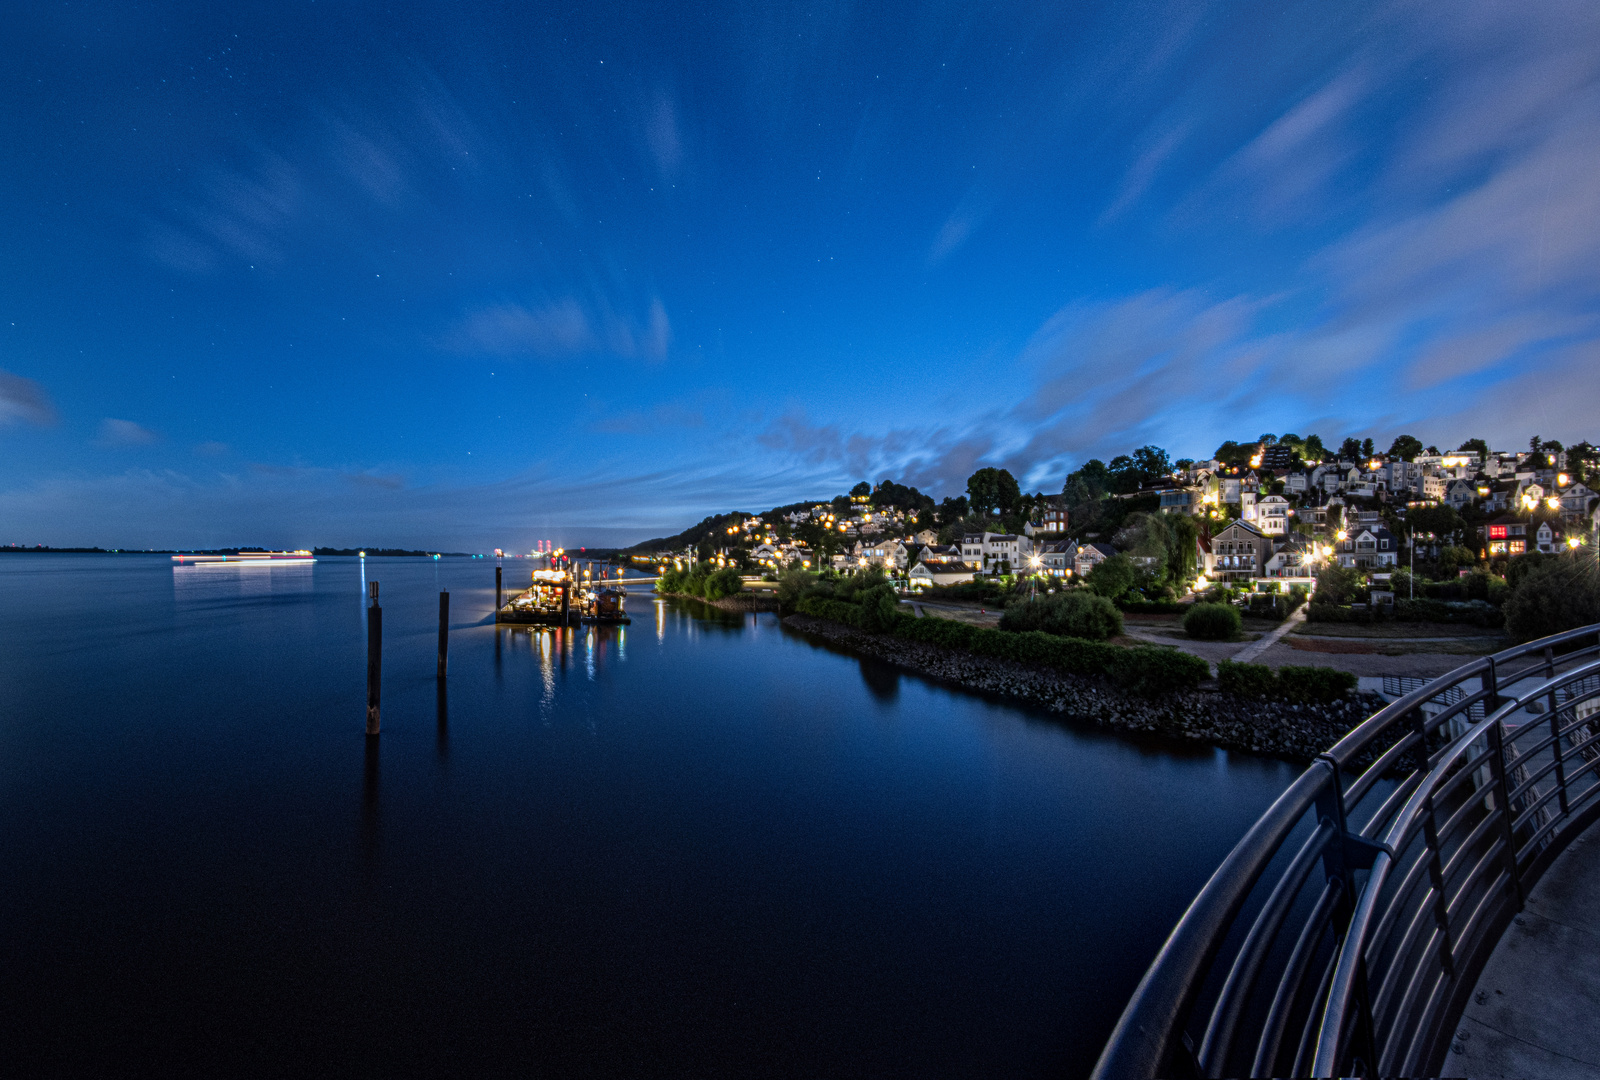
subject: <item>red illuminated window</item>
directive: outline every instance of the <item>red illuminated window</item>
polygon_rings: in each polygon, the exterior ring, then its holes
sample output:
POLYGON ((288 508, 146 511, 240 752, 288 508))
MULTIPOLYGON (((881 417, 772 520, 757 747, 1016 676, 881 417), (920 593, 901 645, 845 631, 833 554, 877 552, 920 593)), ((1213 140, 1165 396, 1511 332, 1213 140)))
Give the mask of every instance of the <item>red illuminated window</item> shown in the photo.
POLYGON ((1503 525, 1491 525, 1489 528, 1489 537, 1492 539, 1504 539, 1507 535, 1507 527, 1503 525))

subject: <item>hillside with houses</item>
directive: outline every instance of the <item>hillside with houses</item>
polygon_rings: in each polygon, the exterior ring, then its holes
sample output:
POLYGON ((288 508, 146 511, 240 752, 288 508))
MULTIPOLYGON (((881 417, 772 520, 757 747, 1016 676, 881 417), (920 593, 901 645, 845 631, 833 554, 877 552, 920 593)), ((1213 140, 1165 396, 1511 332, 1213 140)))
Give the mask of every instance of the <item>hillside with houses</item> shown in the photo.
POLYGON ((1403 434, 1381 451, 1372 440, 1347 439, 1331 451, 1317 436, 1265 435, 1248 442, 1224 442, 1208 460, 1171 459, 1163 449, 1149 445, 1106 462, 1091 460, 1067 476, 1060 494, 1024 493, 1008 471, 985 467, 972 475, 963 494, 941 500, 892 481, 857 484, 848 494, 751 513, 716 515, 675 537, 646 542, 628 552, 638 565, 687 566, 706 561, 766 575, 793 568, 849 574, 874 567, 907 588, 937 588, 982 579, 1040 578, 1051 588, 1084 580, 1110 559, 1128 567, 1126 597, 1140 602, 1172 601, 1219 584, 1260 592, 1313 586, 1320 572, 1332 565, 1385 585, 1394 571, 1436 581, 1481 571, 1503 577, 1511 560, 1533 553, 1551 554, 1593 544, 1600 452, 1587 441, 1570 447, 1535 436, 1525 449, 1495 450, 1476 438, 1446 452, 1403 434))

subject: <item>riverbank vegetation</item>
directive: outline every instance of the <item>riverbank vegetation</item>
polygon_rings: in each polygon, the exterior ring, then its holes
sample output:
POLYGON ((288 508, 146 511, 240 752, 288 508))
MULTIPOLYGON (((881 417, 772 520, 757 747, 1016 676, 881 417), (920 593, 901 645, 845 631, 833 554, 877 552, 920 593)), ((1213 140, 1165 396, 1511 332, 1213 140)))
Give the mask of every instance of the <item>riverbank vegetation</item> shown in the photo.
POLYGON ((1242 629, 1242 619, 1237 609, 1230 604, 1216 603, 1200 603, 1192 606, 1183 619, 1184 631, 1192 638, 1201 640, 1232 641, 1238 637, 1242 629))
POLYGON ((1374 587, 1356 570, 1330 565, 1319 574, 1307 613, 1308 621, 1323 623, 1429 623, 1479 626, 1488 629, 1504 628, 1512 641, 1525 641, 1600 622, 1600 570, 1589 552, 1554 554, 1528 553, 1511 561, 1503 578, 1482 567, 1442 582, 1411 575, 1406 567, 1394 570, 1387 587, 1393 598, 1375 603, 1374 587))
POLYGON ((743 579, 737 569, 732 567, 716 568, 707 563, 700 563, 688 570, 668 569, 662 573, 657 581, 655 588, 658 593, 692 596, 710 601, 720 600, 743 591, 743 579))
POLYGON ((999 624, 1001 630, 1011 632, 1038 631, 1059 636, 1101 641, 1123 633, 1123 614, 1106 598, 1088 590, 1080 589, 1016 600, 1006 607, 999 624))
MULTIPOLYGON (((793 611, 829 620, 869 633, 969 652, 975 655, 1045 667, 1067 675, 1106 679, 1129 693, 1152 696, 1196 688, 1210 676, 1207 661, 1169 647, 1145 645, 1126 647, 1078 637, 1065 637, 1039 630, 1010 631, 981 628, 952 620, 934 617, 918 618, 903 612, 891 587, 882 578, 868 572, 837 580, 816 579, 808 581, 792 570, 780 584, 780 593, 793 596, 793 611)), ((1104 608, 1094 606, 1098 618, 1104 618, 1104 608)))
POLYGON ((1297 666, 1287 665, 1276 670, 1264 665, 1221 660, 1218 664, 1218 685, 1220 690, 1243 698, 1281 700, 1297 703, 1321 704, 1339 700, 1357 688, 1357 677, 1351 673, 1327 667, 1297 666))

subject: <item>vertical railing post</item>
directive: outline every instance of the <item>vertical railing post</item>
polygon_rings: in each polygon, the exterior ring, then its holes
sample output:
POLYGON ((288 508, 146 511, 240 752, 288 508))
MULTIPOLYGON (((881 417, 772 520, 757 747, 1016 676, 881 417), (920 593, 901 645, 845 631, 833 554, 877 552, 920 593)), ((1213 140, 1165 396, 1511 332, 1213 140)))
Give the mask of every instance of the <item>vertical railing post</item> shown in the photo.
MULTIPOLYGON (((1359 899, 1346 849, 1348 828, 1341 768, 1331 756, 1323 755, 1322 759, 1331 765, 1331 777, 1326 788, 1316 799, 1318 819, 1329 821, 1337 830, 1337 839, 1328 845, 1323 854, 1324 871, 1327 877, 1339 880, 1342 886, 1331 918, 1337 937, 1335 952, 1342 948, 1359 899)), ((1364 957, 1358 959, 1354 988, 1356 1056, 1366 1063, 1367 1073, 1375 1070, 1378 1056, 1365 961, 1364 957)))
POLYGON ((1565 774, 1561 726, 1556 693, 1553 689, 1549 695, 1547 704, 1549 708, 1556 781, 1558 786, 1558 801, 1561 814, 1565 818, 1570 812, 1567 785, 1565 774))
POLYGON ((369 585, 368 633, 367 699, 366 734, 370 736, 378 736, 380 729, 381 664, 382 640, 382 610, 379 604, 379 583, 373 580, 369 585))
POLYGON ((1510 803, 1503 730, 1501 722, 1497 720, 1488 726, 1486 734, 1490 751, 1490 766, 1492 770, 1496 801, 1502 820, 1507 872, 1517 910, 1523 910, 1524 896, 1519 872, 1513 818, 1513 809, 1510 803))
POLYGON ((1432 905, 1434 920, 1441 934, 1439 953, 1441 963, 1448 977, 1453 980, 1455 976, 1452 935, 1448 912, 1449 906, 1445 888, 1433 798, 1430 794, 1426 801, 1423 822, 1423 831, 1426 845, 1429 878, 1434 896, 1432 905))

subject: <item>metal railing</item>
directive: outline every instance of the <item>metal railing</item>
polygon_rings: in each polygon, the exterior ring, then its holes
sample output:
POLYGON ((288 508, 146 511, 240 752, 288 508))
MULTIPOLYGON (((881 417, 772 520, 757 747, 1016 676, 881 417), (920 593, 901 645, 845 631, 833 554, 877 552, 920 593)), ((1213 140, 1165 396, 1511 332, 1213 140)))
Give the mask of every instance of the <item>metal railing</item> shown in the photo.
POLYGON ((1600 624, 1553 636, 1478 659, 1407 693, 1355 728, 1297 778, 1237 844, 1186 911, 1143 978, 1096 1065, 1094 1077, 1412 1075, 1438 1070, 1450 1031, 1487 956, 1534 883, 1569 840, 1600 815, 1600 624))

